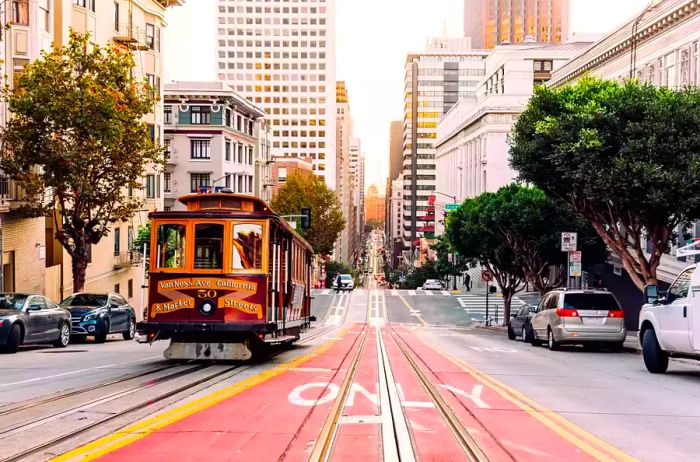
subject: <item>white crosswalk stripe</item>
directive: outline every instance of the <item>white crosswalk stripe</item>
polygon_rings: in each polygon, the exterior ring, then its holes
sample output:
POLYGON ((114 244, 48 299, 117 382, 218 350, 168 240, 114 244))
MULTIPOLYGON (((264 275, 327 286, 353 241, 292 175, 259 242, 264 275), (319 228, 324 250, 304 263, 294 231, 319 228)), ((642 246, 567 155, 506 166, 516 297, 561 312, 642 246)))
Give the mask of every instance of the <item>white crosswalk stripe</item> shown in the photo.
POLYGON ((392 290, 391 293, 392 296, 397 296, 399 295, 398 290, 392 290))
POLYGON ((385 295, 390 296, 434 296, 439 295, 446 296, 450 296, 452 295, 449 291, 445 290, 440 291, 424 290, 398 290, 394 289, 385 295))
POLYGON ((424 295, 432 296, 433 294, 433 292, 428 290, 424 290, 424 295))
POLYGON ((450 294, 450 292, 445 290, 444 290, 440 292, 443 294, 441 295, 449 296, 450 294))
POLYGON ((416 294, 416 291, 412 290, 409 290, 408 293, 408 295, 413 296, 417 295, 416 294))
MULTIPOLYGON (((461 308, 475 320, 486 320, 486 295, 479 295, 470 294, 455 296, 461 308)), ((503 320, 503 301, 501 297, 489 296, 489 306, 488 317, 492 319, 503 320)), ((512 298, 511 307, 520 306, 523 302, 517 297, 512 298)))

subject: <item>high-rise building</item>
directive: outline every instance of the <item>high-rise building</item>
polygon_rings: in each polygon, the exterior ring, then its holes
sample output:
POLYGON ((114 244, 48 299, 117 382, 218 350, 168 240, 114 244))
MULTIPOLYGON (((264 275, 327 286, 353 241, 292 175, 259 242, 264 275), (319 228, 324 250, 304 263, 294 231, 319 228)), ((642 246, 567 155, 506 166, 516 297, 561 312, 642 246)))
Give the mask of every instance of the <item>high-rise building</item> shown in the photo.
POLYGON ((351 263, 350 238, 354 224, 349 218, 354 211, 353 204, 353 180, 350 173, 350 142, 352 135, 352 123, 348 93, 345 82, 339 80, 336 84, 336 109, 337 113, 336 122, 336 190, 346 224, 335 244, 334 259, 346 263, 351 263))
POLYGON ((359 254, 361 241, 364 225, 364 186, 365 180, 364 159, 364 155, 361 148, 361 143, 359 139, 351 139, 349 149, 349 170, 351 179, 352 193, 352 212, 349 218, 353 225, 350 231, 352 235, 350 237, 351 242, 350 247, 352 264, 356 263, 359 254))
POLYGON ((471 38, 473 48, 478 49, 491 49, 504 42, 513 43, 525 42, 529 35, 529 41, 558 43, 567 40, 569 20, 569 6, 570 0, 464 0, 464 35, 471 38))
POLYGON ((376 185, 372 184, 368 189, 364 201, 364 205, 367 222, 383 222, 385 219, 385 195, 380 194, 376 185))
POLYGON ((390 127, 389 167, 389 176, 390 180, 396 180, 401 173, 403 168, 403 121, 392 121, 390 127))
POLYGON ((167 149, 163 182, 165 210, 186 210, 185 206, 177 200, 180 196, 197 192, 206 187, 226 187, 235 193, 252 195, 256 193, 255 176, 258 157, 264 155, 260 150, 259 136, 264 132, 264 113, 244 98, 238 95, 227 85, 222 82, 177 82, 164 85, 164 121, 165 127, 164 144, 167 149))
POLYGON ((314 174, 324 178, 329 187, 336 189, 336 144, 335 11, 335 0, 309 0, 301 2, 258 0, 218 0, 218 78, 227 83, 257 106, 261 107, 271 120, 273 156, 312 157, 314 174))
MULTIPOLYGON (((421 238, 434 239, 435 221, 436 168, 434 143, 436 139, 438 122, 460 99, 475 99, 477 87, 484 74, 484 62, 489 52, 468 50, 467 41, 455 43, 455 49, 430 46, 426 52, 407 56, 405 68, 405 103, 403 127, 403 174, 402 221, 404 249, 413 251, 418 245, 421 238)), ((430 45, 444 42, 431 40, 430 45)), ((412 259, 413 252, 407 256, 412 259)))

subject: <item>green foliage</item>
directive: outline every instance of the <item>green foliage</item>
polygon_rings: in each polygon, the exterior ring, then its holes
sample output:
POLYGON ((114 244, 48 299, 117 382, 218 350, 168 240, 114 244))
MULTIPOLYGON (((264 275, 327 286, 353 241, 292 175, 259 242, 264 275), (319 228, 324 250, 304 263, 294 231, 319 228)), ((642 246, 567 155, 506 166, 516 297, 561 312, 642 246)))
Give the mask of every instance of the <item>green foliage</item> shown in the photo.
POLYGON ((700 123, 700 89, 689 88, 678 91, 641 84, 635 81, 622 83, 587 78, 576 84, 559 89, 539 87, 515 126, 511 140, 511 164, 519 173, 520 179, 541 188, 548 196, 566 203, 587 220, 604 241, 621 259, 631 278, 641 290, 646 283, 655 283, 657 268, 662 256, 677 239, 676 229, 685 227, 700 216, 700 123), (644 242, 645 235, 651 252, 646 254, 644 242))
POLYGON ((29 216, 55 216, 58 231, 56 237, 72 258, 74 290, 83 289, 89 246, 97 243, 108 234, 112 223, 129 220, 142 205, 140 199, 126 195, 127 188, 140 189, 146 166, 162 162, 162 149, 151 142, 149 130, 142 118, 153 110, 155 100, 146 82, 137 81, 132 77, 133 57, 129 51, 113 47, 101 47, 89 43, 88 36, 72 34, 68 46, 43 53, 40 58, 26 66, 14 89, 5 88, 2 93, 13 115, 1 135, 3 147, 0 167, 11 177, 21 183, 28 196, 23 212, 29 216), (52 198, 45 197, 46 191, 51 191, 52 198))
POLYGON ((345 225, 345 223, 338 198, 334 192, 328 188, 322 179, 311 174, 296 172, 288 176, 286 183, 277 191, 270 204, 272 209, 279 215, 299 215, 302 208, 309 207, 312 211, 312 219, 311 228, 299 231, 313 248, 317 255, 326 255, 332 253, 334 244, 345 225))
POLYGON ((597 263, 605 261, 606 255, 605 246, 592 229, 567 207, 549 200, 541 190, 512 184, 499 189, 491 198, 484 210, 484 224, 495 231, 516 256, 526 278, 538 290, 543 294, 552 289, 566 284, 567 274, 567 255, 560 250, 561 234, 564 230, 577 232, 579 237, 578 247, 582 252, 584 263, 597 263), (550 278, 550 267, 556 267, 555 278, 550 278))
POLYGON ((145 226, 139 225, 136 236, 133 240, 132 245, 132 249, 140 251, 144 251, 143 250, 144 243, 146 246, 146 252, 148 253, 150 245, 151 229, 151 221, 149 220, 145 226))
POLYGON ((411 289, 416 289, 421 287, 427 279, 442 279, 438 272, 434 262, 429 262, 418 268, 412 268, 406 275, 405 286, 411 289))
POLYGON ((351 274, 356 284, 359 282, 359 276, 356 270, 345 264, 341 262, 331 260, 325 263, 326 275, 326 287, 330 288, 332 287, 338 274, 351 274))
POLYGON ((480 265, 491 271, 503 295, 504 303, 504 319, 509 319, 511 298, 522 288, 525 276, 522 266, 518 262, 517 255, 506 242, 491 222, 489 214, 493 204, 496 200, 495 193, 485 193, 474 198, 466 200, 459 208, 448 215, 447 221, 446 236, 451 246, 473 267, 480 265))
POLYGON ((468 267, 466 259, 458 257, 456 263, 450 262, 449 257, 450 252, 454 255, 455 251, 446 235, 442 235, 436 239, 435 243, 430 248, 435 251, 437 255, 434 265, 437 272, 440 276, 440 280, 449 277, 461 275, 468 267))

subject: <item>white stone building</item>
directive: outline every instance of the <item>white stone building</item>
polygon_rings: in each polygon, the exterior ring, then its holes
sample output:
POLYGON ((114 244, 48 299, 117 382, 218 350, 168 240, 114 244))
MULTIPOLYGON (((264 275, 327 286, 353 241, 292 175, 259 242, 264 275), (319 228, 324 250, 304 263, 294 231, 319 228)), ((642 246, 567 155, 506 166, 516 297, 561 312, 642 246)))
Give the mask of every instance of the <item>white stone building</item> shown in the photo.
POLYGON ((222 82, 179 82, 164 85, 164 114, 165 130, 164 143, 167 148, 163 185, 165 210, 185 210, 184 206, 177 201, 180 196, 197 192, 202 188, 213 187, 230 188, 233 192, 252 195, 256 193, 255 178, 257 158, 263 163, 268 163, 269 152, 261 151, 260 147, 265 145, 265 129, 263 112, 222 82))
MULTIPOLYGON (((584 42, 556 45, 531 43, 527 44, 497 46, 486 62, 486 72, 478 87, 477 99, 463 99, 450 110, 440 122, 437 130, 436 153, 436 186, 438 191, 457 198, 457 202, 462 202, 465 198, 474 197, 484 192, 492 192, 513 181, 517 175, 508 164, 509 149, 508 136, 520 112, 524 109, 533 93, 535 86, 549 80, 552 70, 556 70, 591 44, 584 42)), ((441 211, 438 204, 438 215, 442 215, 441 211)))
POLYGON ((258 0, 218 0, 218 18, 217 39, 219 80, 226 82, 236 91, 264 110, 271 122, 272 140, 272 155, 277 156, 312 157, 314 173, 324 178, 329 187, 336 189, 335 159, 336 113, 335 39, 335 0, 309 0, 302 2, 258 0))

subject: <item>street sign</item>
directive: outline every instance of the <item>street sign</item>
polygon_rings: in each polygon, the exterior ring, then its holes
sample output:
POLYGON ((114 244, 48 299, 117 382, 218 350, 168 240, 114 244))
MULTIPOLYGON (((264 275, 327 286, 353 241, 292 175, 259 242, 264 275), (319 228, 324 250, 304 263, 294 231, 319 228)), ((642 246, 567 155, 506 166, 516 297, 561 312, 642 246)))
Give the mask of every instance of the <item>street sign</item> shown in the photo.
POLYGON ((453 211, 459 209, 460 205, 461 204, 447 204, 446 203, 445 208, 447 211, 453 211))
POLYGON ((569 277, 580 277, 582 274, 582 255, 580 251, 574 251, 569 253, 569 277))
POLYGON ((577 250, 577 233, 573 232, 563 232, 561 235, 561 252, 572 252, 577 250))
POLYGON ((481 279, 485 282, 489 282, 493 280, 493 274, 488 270, 483 270, 481 274, 481 279))

